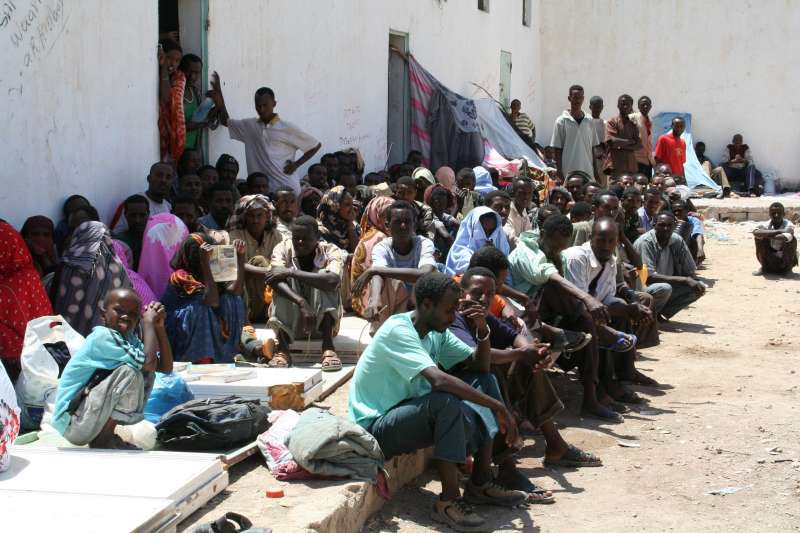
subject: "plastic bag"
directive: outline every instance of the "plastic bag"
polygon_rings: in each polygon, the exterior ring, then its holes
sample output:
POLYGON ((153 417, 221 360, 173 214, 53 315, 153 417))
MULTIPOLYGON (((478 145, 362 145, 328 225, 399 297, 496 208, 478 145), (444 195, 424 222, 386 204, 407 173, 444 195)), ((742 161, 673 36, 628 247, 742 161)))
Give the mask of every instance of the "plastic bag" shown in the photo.
POLYGON ((178 373, 163 373, 157 372, 153 387, 144 409, 144 416, 146 420, 154 424, 159 423, 163 415, 175 407, 181 404, 194 399, 194 396, 188 388, 184 379, 178 373))
POLYGON ((16 390, 22 414, 23 428, 34 429, 39 427, 45 404, 54 402, 60 375, 69 358, 79 350, 85 341, 84 337, 75 331, 61 315, 40 317, 29 321, 27 325, 21 357, 21 372, 16 385, 16 390))

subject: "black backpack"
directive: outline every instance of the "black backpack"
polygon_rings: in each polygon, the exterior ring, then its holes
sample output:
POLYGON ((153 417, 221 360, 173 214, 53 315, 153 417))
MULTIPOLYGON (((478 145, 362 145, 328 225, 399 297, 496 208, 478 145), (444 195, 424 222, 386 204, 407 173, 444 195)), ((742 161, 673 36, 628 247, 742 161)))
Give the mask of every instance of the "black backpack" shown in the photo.
POLYGON ((271 408, 261 405, 258 400, 246 400, 233 395, 225 398, 198 400, 186 402, 172 409, 163 416, 160 423, 156 427, 158 441, 163 448, 191 451, 227 450, 237 445, 253 442, 257 436, 269 428, 268 416, 271 408))

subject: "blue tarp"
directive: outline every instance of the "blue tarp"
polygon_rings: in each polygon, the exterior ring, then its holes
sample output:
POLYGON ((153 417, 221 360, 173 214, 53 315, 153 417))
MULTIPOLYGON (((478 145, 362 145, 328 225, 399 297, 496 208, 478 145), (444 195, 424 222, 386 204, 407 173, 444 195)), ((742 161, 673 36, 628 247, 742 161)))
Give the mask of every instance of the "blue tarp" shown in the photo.
POLYGON ((691 114, 678 112, 660 112, 653 119, 653 151, 658 138, 663 134, 671 132, 671 123, 674 117, 680 117, 684 119, 686 127, 685 131, 681 137, 686 142, 686 161, 684 165, 684 174, 688 187, 692 189, 702 186, 706 186, 718 192, 721 188, 705 173, 695 153, 691 132, 691 114))

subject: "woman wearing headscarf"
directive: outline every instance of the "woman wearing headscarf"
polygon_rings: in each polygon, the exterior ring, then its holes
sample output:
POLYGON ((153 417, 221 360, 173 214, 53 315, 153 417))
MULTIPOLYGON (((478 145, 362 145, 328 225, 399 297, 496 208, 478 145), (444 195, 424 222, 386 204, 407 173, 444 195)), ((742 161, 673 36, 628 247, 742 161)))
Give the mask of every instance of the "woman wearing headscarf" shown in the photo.
POLYGON ((482 197, 491 192, 498 189, 494 184, 490 172, 482 166, 473 167, 473 171, 475 176, 475 191, 479 193, 481 197, 482 197))
POLYGON ((452 168, 445 166, 441 166, 437 171, 435 175, 436 182, 446 189, 455 196, 457 190, 456 183, 456 176, 454 171, 452 168))
POLYGON ((78 225, 72 235, 69 245, 57 267, 51 290, 54 312, 63 316, 74 330, 85 337, 92 331, 93 327, 102 324, 102 314, 101 306, 109 290, 119 288, 132 288, 132 284, 122 264, 114 253, 111 235, 107 227, 101 222, 89 220, 78 225))
POLYGON ((155 294, 147 282, 135 271, 129 267, 133 260, 133 255, 131 250, 123 241, 113 240, 112 249, 125 270, 133 286, 134 291, 139 295, 142 313, 151 302, 157 301, 155 294))
POLYGON ((179 161, 185 147, 186 137, 186 126, 184 118, 184 95, 186 87, 186 75, 179 67, 183 54, 180 44, 168 39, 161 42, 162 50, 159 54, 160 83, 159 88, 159 114, 158 123, 160 139, 160 152, 162 161, 179 161))
POLYGON ((55 227, 53 221, 44 216, 34 216, 27 219, 23 225, 20 232, 27 245, 32 257, 34 266, 41 277, 55 270, 57 263, 57 257, 54 236, 55 227))
POLYGON ((240 341, 245 321, 245 309, 242 297, 244 282, 245 243, 239 240, 233 242, 237 253, 237 279, 229 283, 217 283, 212 276, 210 262, 213 240, 204 234, 192 233, 183 242, 172 263, 173 271, 169 279, 169 284, 161 300, 167 311, 165 326, 175 360, 197 363, 230 363, 239 351, 240 341))
POLYGON ((454 242, 447 257, 446 268, 446 273, 451 275, 462 274, 466 271, 473 253, 485 245, 493 245, 506 255, 510 254, 510 247, 503 229, 500 215, 488 207, 484 206, 479 206, 470 211, 461 223, 454 242))
POLYGON ((81 195, 70 195, 64 202, 62 208, 63 217, 58 223, 55 228, 54 235, 54 239, 58 253, 61 254, 67 247, 70 234, 72 230, 69 226, 69 219, 74 211, 92 206, 88 199, 81 195))
POLYGON ((0 358, 5 366, 12 381, 15 381, 20 369, 20 357, 27 323, 32 319, 52 314, 52 308, 28 249, 20 234, 7 222, 0 220, 0 358))
POLYGON ((273 249, 284 239, 273 221, 274 206, 265 195, 244 195, 237 204, 234 213, 228 220, 227 228, 231 240, 241 239, 246 245, 245 286, 244 297, 248 320, 252 322, 266 322, 268 307, 272 300, 272 290, 265 286, 264 276, 269 270, 273 249))
MULTIPOLYGON (((353 255, 351 264, 350 277, 351 284, 372 265, 372 249, 377 244, 388 237, 388 230, 386 226, 385 213, 395 200, 387 196, 380 196, 371 200, 367 205, 361 220, 361 237, 353 255)), ((365 289, 360 295, 352 294, 352 307, 354 311, 363 317, 368 305, 369 291, 365 289)))
POLYGON ((340 289, 342 300, 345 310, 351 310, 350 260, 349 255, 354 252, 359 240, 359 234, 354 222, 356 214, 353 205, 353 196, 342 186, 336 186, 325 193, 322 198, 318 207, 317 217, 321 240, 336 245, 346 253, 345 270, 342 274, 340 289))
POLYGON ((413 172, 411 177, 413 178, 416 188, 416 201, 420 202, 424 202, 424 193, 426 189, 436 183, 433 173, 428 169, 424 167, 417 167, 413 172))
POLYGON ((174 215, 167 213, 163 213, 152 216, 148 221, 144 233, 138 272, 147 283, 159 299, 166 289, 173 269, 170 263, 189 233, 188 229, 181 219, 174 215))

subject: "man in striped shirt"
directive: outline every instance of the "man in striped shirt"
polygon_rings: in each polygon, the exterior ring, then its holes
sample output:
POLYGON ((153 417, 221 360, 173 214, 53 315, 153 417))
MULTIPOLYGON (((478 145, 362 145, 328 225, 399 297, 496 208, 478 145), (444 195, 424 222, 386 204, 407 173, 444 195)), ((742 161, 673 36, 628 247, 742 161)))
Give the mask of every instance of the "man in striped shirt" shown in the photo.
POLYGON ((518 99, 514 99, 510 104, 511 114, 511 120, 513 124, 521 133, 529 138, 531 143, 535 142, 535 125, 529 116, 525 113, 521 112, 521 103, 518 99))

